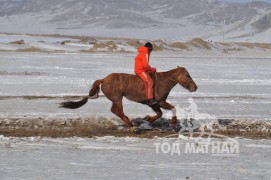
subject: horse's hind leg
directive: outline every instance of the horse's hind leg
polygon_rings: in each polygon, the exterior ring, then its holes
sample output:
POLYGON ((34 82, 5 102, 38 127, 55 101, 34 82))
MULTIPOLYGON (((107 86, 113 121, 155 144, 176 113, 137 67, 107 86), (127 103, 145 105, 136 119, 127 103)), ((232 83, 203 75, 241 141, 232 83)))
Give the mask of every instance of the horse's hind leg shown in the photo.
POLYGON ((123 111, 123 109, 122 102, 113 102, 111 109, 111 112, 118 116, 122 119, 129 129, 131 129, 133 126, 128 117, 126 116, 125 115, 123 111))
POLYGON ((171 110, 172 112, 172 118, 170 123, 172 124, 176 124, 177 122, 176 110, 174 106, 165 101, 161 101, 160 103, 159 101, 159 106, 160 104, 161 108, 168 110, 171 110))
POLYGON ((151 107, 154 112, 155 110, 156 114, 157 115, 151 116, 147 116, 143 119, 148 121, 150 122, 153 122, 162 116, 162 112, 159 105, 157 104, 152 105, 148 106, 151 107))

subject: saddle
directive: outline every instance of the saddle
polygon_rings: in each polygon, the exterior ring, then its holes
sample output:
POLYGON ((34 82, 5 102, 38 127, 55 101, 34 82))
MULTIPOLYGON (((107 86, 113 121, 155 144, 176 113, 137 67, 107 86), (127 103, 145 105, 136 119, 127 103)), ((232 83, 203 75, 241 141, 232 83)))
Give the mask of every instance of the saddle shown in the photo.
MULTIPOLYGON (((159 82, 158 83, 158 78, 157 73, 153 73, 155 74, 149 74, 153 81, 153 92, 154 100, 156 96, 155 96, 157 91, 159 82)), ((141 79, 139 76, 135 75, 134 74, 135 77, 141 79)), ((159 96, 158 93, 157 95, 159 96)))

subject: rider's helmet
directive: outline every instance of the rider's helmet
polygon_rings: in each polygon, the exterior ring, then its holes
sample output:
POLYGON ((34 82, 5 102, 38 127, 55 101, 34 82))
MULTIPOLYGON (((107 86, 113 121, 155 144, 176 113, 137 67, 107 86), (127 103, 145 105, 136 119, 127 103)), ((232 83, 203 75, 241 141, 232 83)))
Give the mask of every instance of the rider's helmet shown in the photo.
POLYGON ((147 42, 144 46, 148 48, 149 51, 152 51, 153 49, 153 45, 149 42, 147 42))

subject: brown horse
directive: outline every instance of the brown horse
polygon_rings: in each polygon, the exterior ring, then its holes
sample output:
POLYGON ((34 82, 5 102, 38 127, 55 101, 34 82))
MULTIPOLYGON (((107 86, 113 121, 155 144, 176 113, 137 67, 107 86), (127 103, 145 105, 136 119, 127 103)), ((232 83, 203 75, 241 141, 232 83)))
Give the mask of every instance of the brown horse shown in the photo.
MULTIPOLYGON (((133 126, 128 117, 124 114, 123 109, 122 100, 124 96, 129 100, 144 104, 147 103, 145 95, 145 89, 143 81, 135 75, 120 73, 113 73, 102 79, 96 80, 91 88, 88 96, 84 98, 80 101, 74 102, 70 101, 61 103, 61 107, 67 108, 74 109, 78 108, 86 104, 89 98, 98 98, 98 94, 100 89, 101 84, 101 89, 104 94, 112 103, 111 112, 120 117, 124 122, 128 128, 133 129, 133 126)), ((156 112, 156 116, 147 116, 143 119, 153 122, 162 116, 162 112, 160 108, 172 111, 172 118, 171 123, 176 124, 177 120, 175 107, 167 102, 165 102, 172 88, 178 83, 191 92, 197 91, 197 86, 191 77, 186 69, 182 67, 178 67, 166 72, 162 72, 156 73, 155 78, 154 93, 155 99, 157 103, 153 105, 148 105, 156 112)))

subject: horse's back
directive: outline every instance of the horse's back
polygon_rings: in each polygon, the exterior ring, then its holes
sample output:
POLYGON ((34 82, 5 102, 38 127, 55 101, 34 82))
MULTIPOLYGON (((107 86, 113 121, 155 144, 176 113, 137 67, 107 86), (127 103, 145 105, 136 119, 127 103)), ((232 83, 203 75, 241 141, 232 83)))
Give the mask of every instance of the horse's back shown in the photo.
POLYGON ((132 80, 138 79, 138 76, 134 75, 135 74, 120 73, 112 73, 110 74, 104 78, 104 80, 109 82, 110 81, 118 82, 123 81, 132 80))
POLYGON ((142 80, 137 76, 133 74, 121 73, 113 73, 111 74, 110 74, 103 79, 103 82, 101 88, 103 93, 110 99, 112 99, 109 97, 113 97, 115 96, 119 97, 121 96, 125 96, 129 99, 135 99, 131 97, 137 96, 137 95, 142 93, 144 98, 144 84, 142 80))

